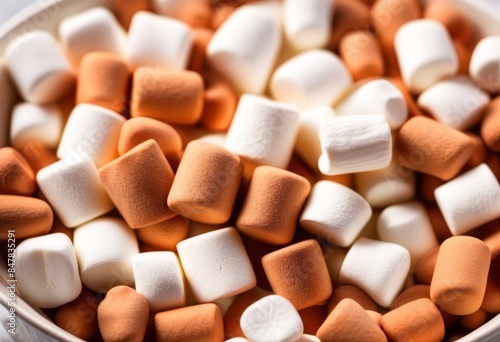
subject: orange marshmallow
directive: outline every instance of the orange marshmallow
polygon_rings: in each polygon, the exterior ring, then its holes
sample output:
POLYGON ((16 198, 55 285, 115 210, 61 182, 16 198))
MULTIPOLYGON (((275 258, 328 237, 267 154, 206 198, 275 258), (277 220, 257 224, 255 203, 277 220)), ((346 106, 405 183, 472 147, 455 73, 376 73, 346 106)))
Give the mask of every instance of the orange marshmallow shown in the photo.
POLYGON ((100 168, 99 173, 102 181, 111 199, 127 223, 132 228, 143 228, 166 220, 176 215, 167 207, 167 199, 175 175, 157 143, 153 140, 148 140, 135 147, 120 157, 100 168))
POLYGON ((408 90, 399 76, 395 77, 392 77, 388 79, 391 83, 397 87, 401 92, 402 93, 407 105, 409 113, 411 117, 418 116, 422 116, 424 115, 418 106, 413 96, 408 90))
POLYGON ((487 156, 487 150, 485 145, 480 137, 474 133, 466 132, 466 135, 470 138, 473 143, 473 150, 471 156, 465 165, 463 169, 467 170, 471 169, 479 165, 485 161, 487 156))
POLYGON ((80 339, 87 340, 91 339, 98 331, 98 325, 97 314, 98 302, 96 297, 87 289, 83 288, 81 294, 74 300, 58 308, 55 315, 54 323, 61 328, 67 331, 80 339))
POLYGON ((433 176, 426 174, 419 174, 419 188, 421 197, 427 202, 432 203, 437 203, 434 195, 434 190, 445 183, 445 181, 433 176))
POLYGON ((18 239, 43 235, 50 231, 53 221, 53 213, 51 208, 47 202, 34 198, 21 196, 5 195, 0 195, 0 240, 7 240, 9 235, 9 230, 14 230, 16 239, 18 239))
POLYGON ((301 310, 310 306, 321 304, 329 298, 332 292, 332 286, 328 271, 319 243, 315 240, 311 239, 294 244, 266 255, 262 259, 263 266, 274 293, 283 296, 293 304, 297 310, 301 310))
MULTIPOLYGON (((492 250, 492 258, 486 287, 485 294, 481 308, 488 313, 495 314, 500 313, 500 246, 492 250)), ((500 233, 497 233, 497 238, 500 237, 500 233)))
POLYGON ((443 24, 448 30, 453 39, 457 39, 464 44, 470 43, 473 33, 473 26, 470 20, 461 12, 448 0, 432 0, 427 2, 424 12, 424 17, 428 19, 433 19, 443 24))
POLYGON ((372 318, 379 327, 381 327, 382 314, 378 313, 380 312, 369 310, 365 310, 368 315, 372 318))
POLYGON ((315 183, 316 181, 316 176, 314 172, 297 156, 293 154, 287 167, 287 171, 289 171, 301 176, 307 179, 311 185, 315 183))
POLYGON ((215 131, 227 131, 233 118, 236 108, 238 100, 237 94, 230 84, 221 78, 213 74, 205 75, 205 87, 203 113, 201 119, 201 124, 208 129, 215 131))
POLYGON ((500 157, 497 153, 491 152, 487 155, 485 162, 492 171, 497 179, 498 180, 500 181, 500 157))
POLYGON ((58 216, 54 216, 53 224, 49 233, 51 234, 54 233, 63 233, 68 236, 71 240, 73 240, 74 230, 67 227, 56 217, 58 216))
POLYGON ((23 156, 16 150, 10 147, 2 147, 0 150, 0 194, 11 195, 30 196, 36 191, 37 185, 34 173, 30 166, 23 156))
POLYGON ((345 34, 353 30, 359 29, 368 28, 370 8, 366 4, 361 1, 355 0, 331 0, 334 7, 332 13, 333 13, 331 34, 330 41, 328 44, 329 49, 335 50, 341 39, 345 34))
POLYGON ((41 169, 59 160, 58 159, 55 154, 39 141, 30 141, 21 148, 20 152, 28 163, 35 174, 41 169))
POLYGON ((353 300, 363 307, 363 309, 367 310, 378 311, 375 302, 362 290, 356 286, 352 285, 342 285, 336 288, 335 288, 330 299, 328 303, 328 313, 332 312, 335 308, 343 299, 348 298, 353 300))
POLYGON ((131 117, 140 117, 144 116, 159 120, 170 124, 191 125, 198 122, 202 114, 204 91, 203 81, 200 75, 194 72, 190 71, 157 68, 151 67, 139 67, 134 71, 131 102, 131 117))
POLYGON ((418 283, 430 285, 431 283, 437 258, 439 251, 439 246, 430 251, 423 257, 420 260, 417 264, 415 270, 415 278, 418 283))
POLYGON ((219 308, 214 303, 208 303, 181 308, 158 313, 154 317, 154 322, 157 341, 168 342, 191 342, 196 341, 219 342, 224 340, 224 331, 222 315, 219 308))
POLYGON ((302 320, 304 329, 303 333, 308 334, 315 335, 317 331, 323 323, 328 315, 326 306, 322 305, 323 306, 311 306, 298 311, 299 314, 302 320))
POLYGON ((478 328, 488 321, 489 317, 488 318, 488 313, 481 309, 479 309, 473 313, 465 316, 460 317, 459 322, 460 325, 464 328, 470 330, 474 330, 478 328))
POLYGON ((207 28, 211 26, 212 17, 214 12, 212 7, 209 2, 204 0, 200 0, 194 1, 195 0, 187 1, 184 0, 176 13, 175 18, 182 21, 189 26, 193 28, 207 28))
POLYGON ((114 11, 119 21, 124 28, 128 30, 131 22, 132 18, 136 12, 141 11, 150 11, 150 0, 113 0, 114 11))
POLYGON ((373 34, 368 31, 353 31, 344 35, 341 40, 339 46, 339 52, 342 59, 354 78, 354 80, 359 80, 371 77, 381 77, 384 73, 384 60, 378 40, 373 34))
POLYGON ((144 228, 138 229, 136 232, 139 240, 143 242, 159 248, 175 252, 177 243, 188 237, 189 225, 187 220, 181 216, 175 216, 175 217, 144 228))
POLYGON ((130 78, 129 66, 118 57, 112 54, 103 52, 92 52, 85 55, 82 60, 80 65, 78 77, 76 101, 77 104, 86 103, 98 105, 123 114, 127 103, 127 97, 130 78))
POLYGON ((191 52, 190 59, 188 63, 188 69, 196 72, 201 73, 205 68, 205 60, 207 47, 213 35, 213 31, 211 29, 203 28, 199 28, 192 31, 192 40, 193 40, 191 52))
POLYGON ((457 55, 459 64, 459 68, 457 74, 468 75, 469 73, 469 65, 474 48, 475 45, 471 44, 466 44, 456 38, 453 42, 457 55))
POLYGON ((452 236, 451 230, 450 231, 442 213, 438 206, 433 204, 434 205, 427 205, 426 209, 432 226, 435 233, 439 241, 443 241, 452 236))
POLYGON ((415 300, 423 298, 427 298, 430 299, 430 285, 413 285, 402 292, 399 296, 395 298, 390 307, 391 310, 395 310, 397 308, 415 300))
POLYGON ((482 122, 480 131, 481 137, 488 148, 496 152, 500 152, 500 97, 497 97, 487 106, 484 112, 484 118, 482 122))

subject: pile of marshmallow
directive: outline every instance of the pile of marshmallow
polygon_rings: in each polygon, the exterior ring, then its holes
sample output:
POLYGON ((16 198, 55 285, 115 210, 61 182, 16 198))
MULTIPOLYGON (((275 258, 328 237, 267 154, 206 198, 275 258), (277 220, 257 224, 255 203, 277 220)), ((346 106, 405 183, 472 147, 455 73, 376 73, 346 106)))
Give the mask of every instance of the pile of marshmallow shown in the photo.
POLYGON ((113 341, 250 341, 254 342, 333 341, 437 341, 466 335, 500 312, 500 98, 492 99, 500 90, 500 36, 481 37, 467 17, 446 0, 429 0, 424 8, 418 0, 305 0, 217 2, 202 0, 115 1, 114 12, 99 6, 65 18, 59 25, 58 38, 45 31, 33 31, 12 39, 0 68, 0 84, 11 83, 22 100, 12 108, 9 130, 10 146, 0 148, 0 236, 4 245, 15 230, 15 275, 20 296, 33 306, 45 309, 58 326, 82 339, 113 341))

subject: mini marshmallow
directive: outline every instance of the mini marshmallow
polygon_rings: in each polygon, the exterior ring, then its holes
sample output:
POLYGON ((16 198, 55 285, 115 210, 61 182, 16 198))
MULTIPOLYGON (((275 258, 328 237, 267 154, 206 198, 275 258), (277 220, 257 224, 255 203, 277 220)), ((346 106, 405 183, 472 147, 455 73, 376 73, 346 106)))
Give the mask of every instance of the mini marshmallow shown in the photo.
POLYGON ((183 0, 152 0, 151 2, 154 10, 157 13, 167 17, 173 17, 176 13, 176 12, 182 4, 183 0))
POLYGON ((31 196, 37 189, 35 174, 26 160, 18 151, 11 147, 0 148, 0 194, 27 196, 31 196))
POLYGON ((224 228, 203 234, 181 241, 177 246, 179 257, 187 279, 197 303, 204 303, 233 296, 246 291, 256 286, 256 279, 253 269, 238 232, 233 228, 224 228))
POLYGON ((69 302, 77 298, 82 289, 82 285, 78 271, 78 266, 77 261, 71 240, 64 234, 60 233, 46 235, 27 239, 20 243, 15 250, 16 271, 17 287, 23 299, 35 306, 42 308, 52 308, 60 306, 69 302))
POLYGON ((246 309, 243 313, 240 320, 241 329, 250 342, 271 341, 293 342, 298 340, 302 336, 304 327, 300 316, 294 306, 284 297, 277 295, 269 295, 255 302, 246 309))
POLYGON ((72 63, 77 69, 83 56, 89 52, 98 51, 108 52, 119 56, 123 55, 126 46, 127 36, 125 31, 109 9, 102 7, 95 7, 79 13, 65 18, 61 23, 59 27, 59 36, 64 49, 72 63))
POLYGON ((410 254, 412 268, 430 251, 439 245, 426 210, 423 204, 416 201, 391 206, 383 210, 378 218, 377 225, 378 235, 381 241, 396 243, 406 248, 410 254))
POLYGON ((79 104, 73 109, 67 122, 57 151, 57 156, 61 159, 69 157, 89 156, 95 163, 99 167, 118 157, 117 148, 121 125, 127 120, 117 113, 103 107, 89 104, 79 104))
POLYGON ((385 168, 390 164, 392 156, 392 140, 390 127, 383 115, 350 115, 348 116, 336 117, 324 120, 319 133, 322 150, 322 154, 318 161, 319 170, 326 175, 334 175, 375 170, 385 168))
POLYGON ((81 276, 82 282, 90 289, 96 292, 104 293, 113 287, 120 285, 134 286, 134 280, 132 258, 139 253, 138 242, 133 230, 122 219, 107 217, 102 217, 89 222, 75 229, 73 241, 81 276))
POLYGON ((281 168, 286 168, 290 160, 292 153, 299 126, 299 121, 300 115, 294 107, 290 105, 270 100, 263 97, 246 94, 241 97, 234 117, 226 137, 225 147, 232 152, 248 159, 254 162, 274 166, 281 168))
POLYGON ((172 252, 150 252, 134 255, 132 258, 132 265, 136 291, 141 294, 148 300, 151 310, 156 311, 163 311, 179 307, 184 306, 186 302, 186 298, 181 267, 176 255, 172 252))
POLYGON ((361 85, 352 92, 338 104, 336 105, 335 109, 338 115, 362 115, 366 114, 375 115, 384 115, 392 130, 397 130, 406 120, 408 116, 408 109, 403 95, 398 88, 388 81, 383 79, 370 81, 361 85))
POLYGON ((281 28, 273 9, 269 9, 264 6, 246 5, 237 8, 224 22, 214 35, 207 48, 207 61, 217 71, 229 80, 239 91, 258 94, 263 93, 269 76, 279 52, 281 43, 281 28))
POLYGON ((340 184, 330 181, 319 181, 313 187, 307 203, 300 218, 300 225, 307 231, 324 239, 330 243, 343 247, 349 246, 355 239, 373 214, 370 205, 359 195, 349 188, 340 184))
POLYGON ((466 76, 458 76, 440 82, 432 86, 423 92, 419 97, 417 102, 420 108, 425 110, 433 116, 437 120, 458 130, 466 130, 476 124, 481 118, 485 107, 490 101, 489 95, 479 88, 466 76))
POLYGON ((129 39, 125 54, 126 58, 134 67, 143 66, 161 67, 177 69, 185 69, 187 65, 192 45, 192 40, 190 28, 181 21, 144 11, 139 11, 133 16, 129 32, 129 39))
POLYGON ((385 72, 384 59, 378 38, 376 35, 367 30, 356 30, 343 35, 338 48, 340 56, 348 69, 352 75, 354 80, 361 80, 367 78, 383 76, 385 72))
POLYGON ((71 70, 71 66, 64 56, 63 52, 52 35, 44 31, 33 31, 20 36, 9 45, 6 54, 7 65, 12 76, 21 94, 26 101, 32 102, 40 104, 52 102, 62 98, 69 93, 73 87, 75 82, 75 76, 71 70))
POLYGON ((87 157, 74 158, 63 159, 40 170, 36 177, 39 186, 60 219, 66 227, 72 228, 99 216, 111 210, 114 206, 109 197, 100 178, 96 167, 92 161, 87 157))
POLYGON ((61 135, 63 123, 62 113, 58 107, 54 105, 38 105, 30 103, 22 103, 15 106, 12 113, 10 132, 10 140, 13 147, 20 149, 31 140, 37 140, 41 142, 47 147, 52 149, 57 147, 61 135))
POLYGON ((359 238, 352 246, 346 256, 342 264, 339 277, 341 284, 350 284, 355 285, 364 291, 378 304, 384 307, 389 307, 403 287, 410 269, 410 254, 405 248, 397 244, 364 238, 359 238))
POLYGON ((284 31, 288 41, 296 48, 300 50, 306 50, 324 47, 329 39, 331 27, 331 13, 333 10, 332 2, 329 0, 311 0, 307 1, 297 0, 285 0, 283 7, 283 19, 284 31))
POLYGON ((457 54, 450 36, 445 27, 440 23, 436 21, 428 19, 420 19, 411 21, 403 25, 396 34, 394 43, 397 57, 403 80, 410 91, 414 93, 420 93, 435 83, 449 76, 455 75, 459 67, 457 54))
POLYGON ((9 231, 14 229, 16 237, 19 239, 47 234, 50 231, 53 224, 53 213, 48 203, 37 198, 22 196, 4 195, 0 195, 0 221, 2 224, 0 228, 0 240, 7 240, 9 236, 9 231))
POLYGON ((498 65, 500 45, 500 36, 487 36, 478 42, 474 49, 469 65, 469 73, 472 79, 482 88, 491 93, 497 93, 500 89, 500 73, 498 65))
POLYGON ((463 174, 439 187, 435 191, 436 200, 449 228, 453 235, 460 235, 500 216, 500 186, 495 176, 489 167, 484 163, 463 174))
POLYGON ((349 72, 339 57, 330 51, 324 50, 311 50, 296 56, 287 61, 277 68, 272 77, 270 83, 270 89, 274 99, 293 104, 302 110, 321 105, 330 105, 341 96, 352 83, 352 78, 349 72))

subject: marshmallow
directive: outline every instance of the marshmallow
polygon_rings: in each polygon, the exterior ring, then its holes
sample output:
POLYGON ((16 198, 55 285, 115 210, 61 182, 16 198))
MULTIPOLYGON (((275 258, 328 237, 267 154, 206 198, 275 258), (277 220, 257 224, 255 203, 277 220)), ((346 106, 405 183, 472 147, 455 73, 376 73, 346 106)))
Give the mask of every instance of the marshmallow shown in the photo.
POLYGON ((15 235, 18 239, 47 234, 51 229, 53 222, 53 212, 49 205, 44 201, 34 198, 22 196, 0 195, 0 222, 2 222, 0 229, 0 240, 7 240, 9 235, 9 230, 15 230, 15 235))
MULTIPOLYGON (((470 45, 472 37, 476 34, 473 22, 477 22, 470 17, 470 13, 461 9, 457 6, 456 1, 451 2, 449 1, 439 1, 432 0, 425 5, 424 18, 433 19, 442 23, 447 29, 454 40, 462 43, 462 45, 470 45)), ((483 18, 482 18, 477 21, 483 21, 483 18)))
POLYGON ((21 94, 26 101, 33 102, 40 104, 52 102, 62 98, 68 94, 74 86, 75 78, 70 65, 56 41, 50 34, 44 31, 33 31, 20 36, 9 45, 6 54, 7 65, 12 76, 21 94))
POLYGON ((17 281, 17 287, 23 299, 35 306, 42 308, 52 308, 60 306, 69 302, 77 298, 82 289, 82 285, 78 272, 78 266, 77 261, 71 240, 65 235, 61 233, 56 233, 27 239, 20 243, 15 250, 16 269, 15 273, 17 281))
POLYGON ((90 289, 96 292, 104 293, 118 285, 123 285, 134 286, 134 280, 132 262, 132 258, 139 253, 138 243, 134 232, 122 219, 107 217, 102 217, 86 223, 75 229, 74 234, 74 246, 79 265, 82 282, 90 289))
POLYGON ((163 311, 179 307, 184 306, 186 302, 186 297, 183 280, 183 275, 180 264, 174 252, 150 252, 134 255, 132 258, 132 265, 136 291, 144 296, 148 302, 152 311, 163 311))
POLYGON ((410 254, 412 268, 431 250, 439 245, 432 226, 424 206, 420 202, 414 201, 406 203, 390 206, 383 210, 378 218, 377 225, 378 235, 381 241, 396 243, 406 248, 410 254))
POLYGON ((187 279, 197 303, 211 302, 218 299, 230 297, 248 290, 256 286, 256 278, 251 264, 240 237, 235 228, 224 228, 203 234, 181 241, 177 246, 179 257, 187 279))
POLYGON ((343 247, 346 247, 352 244, 372 215, 372 211, 370 205, 359 195, 349 188, 340 184, 329 181, 319 181, 313 187, 307 203, 300 218, 300 225, 307 231, 324 239, 330 243, 343 247))
POLYGON ((361 85, 338 103, 335 108, 338 115, 361 115, 365 114, 376 115, 384 115, 392 130, 397 130, 406 120, 408 116, 408 109, 403 95, 396 86, 384 79, 369 81, 361 85))
POLYGON ((324 47, 329 39, 333 6, 331 0, 312 0, 308 1, 296 0, 285 0, 283 7, 283 19, 284 31, 288 41, 296 48, 300 50, 306 50, 324 47))
POLYGON ((99 329, 97 315, 98 301, 95 295, 90 291, 85 288, 83 288, 79 296, 74 300, 58 308, 55 314, 54 323, 61 328, 67 331, 73 335, 83 340, 89 340, 94 337, 99 329))
POLYGON ((375 170, 387 167, 391 161, 392 155, 392 141, 390 128, 385 118, 381 115, 348 115, 350 116, 336 117, 325 120, 321 126, 319 135, 322 148, 322 154, 318 161, 319 170, 326 175, 334 175, 375 170))
POLYGON ((417 102, 420 108, 425 110, 439 121, 452 127, 462 131, 472 127, 481 119, 484 109, 490 101, 489 95, 476 86, 467 76, 458 76, 440 82, 432 86, 423 92, 419 97, 417 102))
POLYGON ((60 24, 59 29, 59 35, 63 47, 74 67, 78 68, 81 60, 85 54, 95 51, 102 51, 111 53, 119 56, 123 55, 126 45, 127 37, 126 33, 112 13, 109 9, 102 7, 95 7, 74 15, 66 17, 60 24))
POLYGON ((264 91, 267 81, 279 52, 281 41, 281 26, 272 10, 264 6, 246 5, 238 8, 229 16, 215 33, 207 48, 207 55, 208 63, 217 71, 225 77, 241 92, 260 94, 264 91))
POLYGON ((401 27, 396 34, 394 43, 397 57, 403 80, 410 91, 414 93, 420 93, 435 83, 447 77, 455 74, 458 70, 458 58, 450 36, 445 27, 440 23, 436 21, 428 19, 419 19, 408 22, 401 27))
POLYGON ((68 158, 52 164, 40 170, 36 177, 39 186, 59 218, 66 227, 72 228, 97 217, 111 210, 114 206, 109 197, 100 179, 95 164, 87 157, 81 157, 76 159, 68 158))
POLYGON ((248 307, 243 313, 240 321, 241 329, 250 342, 267 341, 274 340, 272 341, 292 342, 296 341, 303 335, 303 323, 297 311, 292 304, 284 297, 277 295, 269 295, 257 301, 248 307))
MULTIPOLYGON (((176 13, 179 8, 182 4, 183 0, 152 0, 152 6, 155 12, 163 16, 169 17, 173 17, 176 13)), ((192 0, 188 0, 186 1, 190 1, 192 0)))
POLYGON ((488 36, 479 41, 475 47, 469 65, 469 73, 471 77, 477 84, 490 93, 497 93, 500 89, 500 74, 498 66, 498 60, 500 56, 500 36, 488 36))
POLYGON ((22 103, 15 106, 12 113, 10 132, 10 139, 12 146, 19 149, 31 140, 37 140, 41 142, 47 147, 52 149, 57 147, 61 135, 63 123, 62 113, 58 107, 53 105, 38 105, 30 103, 22 103))
POLYGON ((129 31, 129 39, 125 54, 126 58, 134 67, 143 66, 147 66, 164 68, 185 69, 187 65, 192 45, 191 29, 181 21, 144 11, 139 11, 133 16, 129 31))
POLYGON ((201 121, 202 125, 212 131, 227 131, 233 118, 236 108, 238 100, 237 94, 227 81, 211 74, 208 76, 204 76, 205 86, 203 110, 201 121))
POLYGON ((358 29, 362 27, 368 27, 370 18, 370 7, 361 1, 343 0, 335 0, 334 5, 334 11, 333 15, 330 41, 328 45, 329 49, 333 50, 337 49, 339 43, 342 37, 346 35, 350 31, 358 29))
POLYGON ((58 159, 54 153, 42 143, 37 140, 33 140, 35 141, 30 141, 23 146, 20 150, 21 153, 28 163, 32 169, 35 174, 41 169, 53 163, 58 161, 58 159))
POLYGON ((150 226, 136 230, 137 236, 140 241, 156 247, 158 247, 164 250, 175 251, 177 243, 187 238, 189 230, 189 221, 181 216, 175 216, 175 217, 150 226))
MULTIPOLYGON (((206 51, 209 43, 212 38, 214 31, 208 28, 196 28, 198 29, 193 29, 192 34, 193 43, 192 44, 192 49, 189 60, 188 64, 187 69, 200 73, 204 71, 206 67, 206 51)), ((205 1, 203 0, 194 0, 197 1, 205 1)))
POLYGON ((359 238, 352 246, 346 256, 342 264, 339 277, 341 284, 350 284, 355 285, 364 291, 378 304, 384 307, 389 307, 403 287, 410 269, 410 254, 405 248, 397 244, 364 238, 359 238))
POLYGON ((481 124, 480 134, 482 140, 487 147, 492 150, 498 152, 500 151, 500 97, 497 97, 489 103, 484 112, 484 117, 481 124))
POLYGON ((246 94, 241 97, 234 117, 228 132, 225 145, 227 149, 238 155, 248 159, 253 162, 274 166, 281 168, 286 168, 290 160, 292 153, 299 126, 299 121, 300 115, 293 106, 278 102, 273 101, 262 97, 249 94, 246 94))
POLYGON ((352 78, 347 69, 339 57, 330 51, 324 50, 311 50, 296 56, 287 61, 277 68, 273 74, 270 83, 270 88, 273 98, 279 101, 291 103, 303 110, 320 105, 330 105, 341 96, 344 92, 352 83, 352 78))
POLYGON ((379 42, 375 35, 368 31, 357 30, 347 33, 342 38, 339 45, 339 54, 343 61, 355 80, 359 80, 367 78, 383 76, 385 71, 384 60, 379 42))
POLYGON ((2 101, 0 101, 0 120, 1 124, 0 133, 0 147, 9 146, 9 123, 11 119, 11 114, 12 108, 19 100, 15 88, 8 71, 7 66, 4 60, 0 60, 0 89, 2 89, 2 101))
POLYGON ((127 120, 117 113, 103 107, 89 104, 79 104, 72 111, 64 129, 57 152, 58 158, 79 158, 82 156, 89 156, 95 163, 99 167, 109 162, 117 157, 117 145, 121 126, 127 120))
POLYGON ((30 166, 23 156, 16 149, 9 147, 0 148, 0 194, 11 195, 31 196, 36 191, 37 186, 34 173, 30 166))
POLYGON ((375 302, 363 291, 357 287, 352 285, 342 285, 335 288, 329 301, 327 309, 330 314, 340 302, 345 299, 348 298, 353 300, 361 306, 364 310, 378 311, 375 302))
POLYGON ((435 194, 436 200, 449 228, 453 235, 460 235, 500 216, 500 186, 498 181, 489 167, 485 164, 481 164, 473 169, 446 183, 435 190, 435 194))

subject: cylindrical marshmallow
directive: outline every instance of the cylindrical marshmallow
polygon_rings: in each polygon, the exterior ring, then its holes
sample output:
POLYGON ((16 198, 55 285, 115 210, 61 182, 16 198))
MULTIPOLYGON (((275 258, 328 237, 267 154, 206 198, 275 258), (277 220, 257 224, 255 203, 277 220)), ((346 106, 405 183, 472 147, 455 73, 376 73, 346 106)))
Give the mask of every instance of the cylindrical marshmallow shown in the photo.
POLYGON ((359 238, 352 246, 346 256, 342 264, 339 277, 341 284, 350 284, 355 285, 364 291, 378 304, 384 307, 389 307, 401 290, 405 282, 409 272, 410 266, 410 254, 405 248, 397 244, 364 238, 359 238))
POLYGON ((98 301, 95 295, 90 291, 85 288, 83 288, 79 296, 74 300, 58 308, 55 314, 54 323, 61 328, 67 331, 78 338, 85 340, 89 340, 93 338, 99 329, 97 315, 98 301))
POLYGON ((34 172, 24 157, 15 149, 11 147, 0 148, 0 194, 7 195, 31 196, 37 190, 37 185, 34 172))
POLYGON ((438 246, 438 242, 425 208, 422 203, 415 201, 391 206, 383 210, 378 218, 377 225, 377 229, 380 240, 398 244, 406 248, 410 254, 412 268, 431 250, 438 246))
POLYGON ((21 153, 28 163, 32 169, 35 174, 41 169, 53 163, 58 161, 58 159, 54 153, 42 143, 38 140, 34 140, 29 142, 23 146, 20 150, 21 153))
POLYGON ((284 297, 277 295, 269 295, 251 304, 243 313, 240 321, 241 329, 249 341, 253 342, 270 340, 288 342, 297 341, 303 333, 303 323, 299 314, 293 305, 284 297))
POLYGON ((433 116, 437 120, 454 128, 462 131, 470 128, 478 122, 481 118, 485 107, 490 101, 489 95, 479 88, 466 76, 459 76, 441 81, 427 89, 420 95, 417 102, 420 108, 425 110, 433 116))
POLYGON ((324 50, 311 50, 296 56, 287 61, 277 68, 273 74, 270 83, 270 88, 273 98, 278 101, 287 102, 295 105, 302 110, 321 105, 330 105, 341 96, 352 83, 352 78, 349 72, 339 57, 330 51, 324 50))
POLYGON ((456 6, 457 1, 445 1, 433 0, 428 2, 425 6, 424 17, 438 21, 445 25, 453 39, 462 43, 463 44, 471 45, 471 39, 475 33, 475 29, 473 23, 477 21, 469 16, 471 14, 456 6))
POLYGON ((255 274, 238 232, 233 228, 224 228, 203 234, 181 241, 177 246, 180 261, 194 296, 198 303, 210 302, 218 299, 230 297, 253 288, 256 284, 255 274))
POLYGON ((213 74, 204 75, 205 88, 204 97, 203 112, 201 120, 202 125, 212 131, 227 131, 231 123, 235 112, 238 100, 236 92, 227 81, 213 74))
POLYGON ((469 73, 471 77, 477 84, 490 93, 497 93, 500 89, 500 73, 498 65, 498 61, 500 57, 500 36, 488 36, 479 41, 475 47, 469 65, 469 73))
POLYGON ((39 199, 25 196, 0 195, 0 222, 2 223, 0 227, 0 240, 8 240, 9 232, 13 231, 18 239, 47 234, 51 229, 53 222, 53 213, 48 203, 39 199))
POLYGON ((292 153, 299 126, 300 115, 293 106, 267 99, 263 97, 247 94, 241 97, 234 117, 228 132, 225 145, 226 148, 234 153, 246 158, 254 162, 274 166, 281 168, 286 168, 290 160, 292 153))
POLYGON ((363 115, 367 114, 374 115, 384 115, 392 130, 397 130, 406 120, 408 116, 408 109, 403 94, 390 82, 383 79, 366 82, 355 89, 346 97, 341 100, 335 107, 337 115, 363 115))
POLYGON ((81 156, 89 156, 99 168, 117 157, 117 145, 121 126, 127 120, 117 113, 103 107, 89 104, 79 104, 73 109, 67 122, 57 151, 57 155, 60 159, 67 158, 81 158, 81 156))
POLYGON ((63 159, 40 170, 37 175, 37 181, 40 188, 64 225, 71 228, 78 226, 111 210, 114 206, 109 197, 100 178, 96 167, 92 160, 87 157, 79 157, 63 159))
POLYGON ((453 235, 459 235, 490 221, 500 216, 500 186, 498 181, 489 167, 484 163, 446 183, 435 190, 435 194, 436 200, 449 228, 453 235))
POLYGON ((56 41, 50 34, 44 31, 33 31, 29 33, 21 35, 9 45, 6 54, 7 65, 12 76, 21 94, 26 101, 42 104, 52 102, 62 98, 72 89, 75 82, 75 76, 71 70, 70 65, 56 41))
POLYGON ((132 258, 139 253, 138 242, 133 230, 122 219, 107 217, 102 217, 89 222, 75 229, 74 234, 74 244, 82 281, 88 288, 96 292, 105 293, 112 288, 118 285, 123 285, 134 286, 134 278, 132 264, 132 258))
POLYGON ((333 50, 337 48, 342 37, 346 35, 350 31, 361 28, 368 27, 370 16, 370 7, 365 4, 361 1, 343 0, 335 0, 334 5, 334 10, 332 22, 332 30, 329 45, 328 43, 328 48, 333 50))
POLYGON ((339 303, 346 298, 352 299, 353 300, 360 305, 363 309, 367 310, 378 311, 375 302, 362 290, 356 286, 352 285, 340 285, 333 290, 332 296, 329 301, 327 307, 328 313, 332 312, 339 303))
POLYGON ((109 9, 102 7, 94 7, 71 16, 66 17, 60 24, 59 29, 59 35, 63 48, 74 66, 78 68, 81 60, 85 54, 95 51, 105 51, 119 56, 123 55, 127 41, 127 34, 109 9))
POLYGON ((281 43, 281 27, 272 10, 262 6, 246 5, 238 8, 229 16, 215 33, 207 48, 207 58, 210 65, 225 77, 241 92, 259 94, 263 93, 279 51, 281 43))
POLYGON ((487 147, 492 150, 498 152, 500 151, 500 97, 496 97, 494 100, 489 103, 484 112, 484 117, 481 124, 480 134, 482 140, 487 147))
POLYGON ((322 154, 318 161, 319 170, 326 175, 334 175, 375 170, 385 168, 390 164, 392 156, 392 144, 391 129, 384 116, 380 115, 348 115, 350 116, 335 117, 324 120, 319 133, 322 150, 322 154))
POLYGON ((65 235, 61 233, 56 233, 27 239, 20 243, 15 250, 15 274, 17 281, 16 285, 23 299, 35 306, 42 308, 53 308, 67 303, 77 298, 82 289, 82 285, 78 271, 78 266, 77 261, 71 240, 65 235))
POLYGON ((458 58, 453 43, 449 34, 445 27, 440 23, 436 21, 428 19, 421 19, 411 21, 403 25, 398 31, 395 37, 395 49, 404 82, 410 91, 414 93, 420 93, 435 83, 447 77, 455 74, 459 70, 458 58))
POLYGON ((324 239, 330 243, 343 247, 349 246, 356 238, 370 218, 372 214, 371 206, 358 194, 349 188, 335 182, 329 181, 321 181, 316 183, 313 187, 307 203, 300 218, 300 225, 307 231, 324 239))
POLYGON ((395 299, 391 305, 390 309, 393 310, 408 303, 418 299, 425 298, 430 299, 430 286, 425 284, 415 285, 411 286, 406 289, 400 294, 395 299))
POLYGON ((130 26, 128 44, 125 53, 126 58, 134 67, 143 66, 148 66, 164 68, 185 69, 187 65, 192 46, 191 30, 187 25, 178 20, 144 11, 139 11, 134 15, 130 26))

